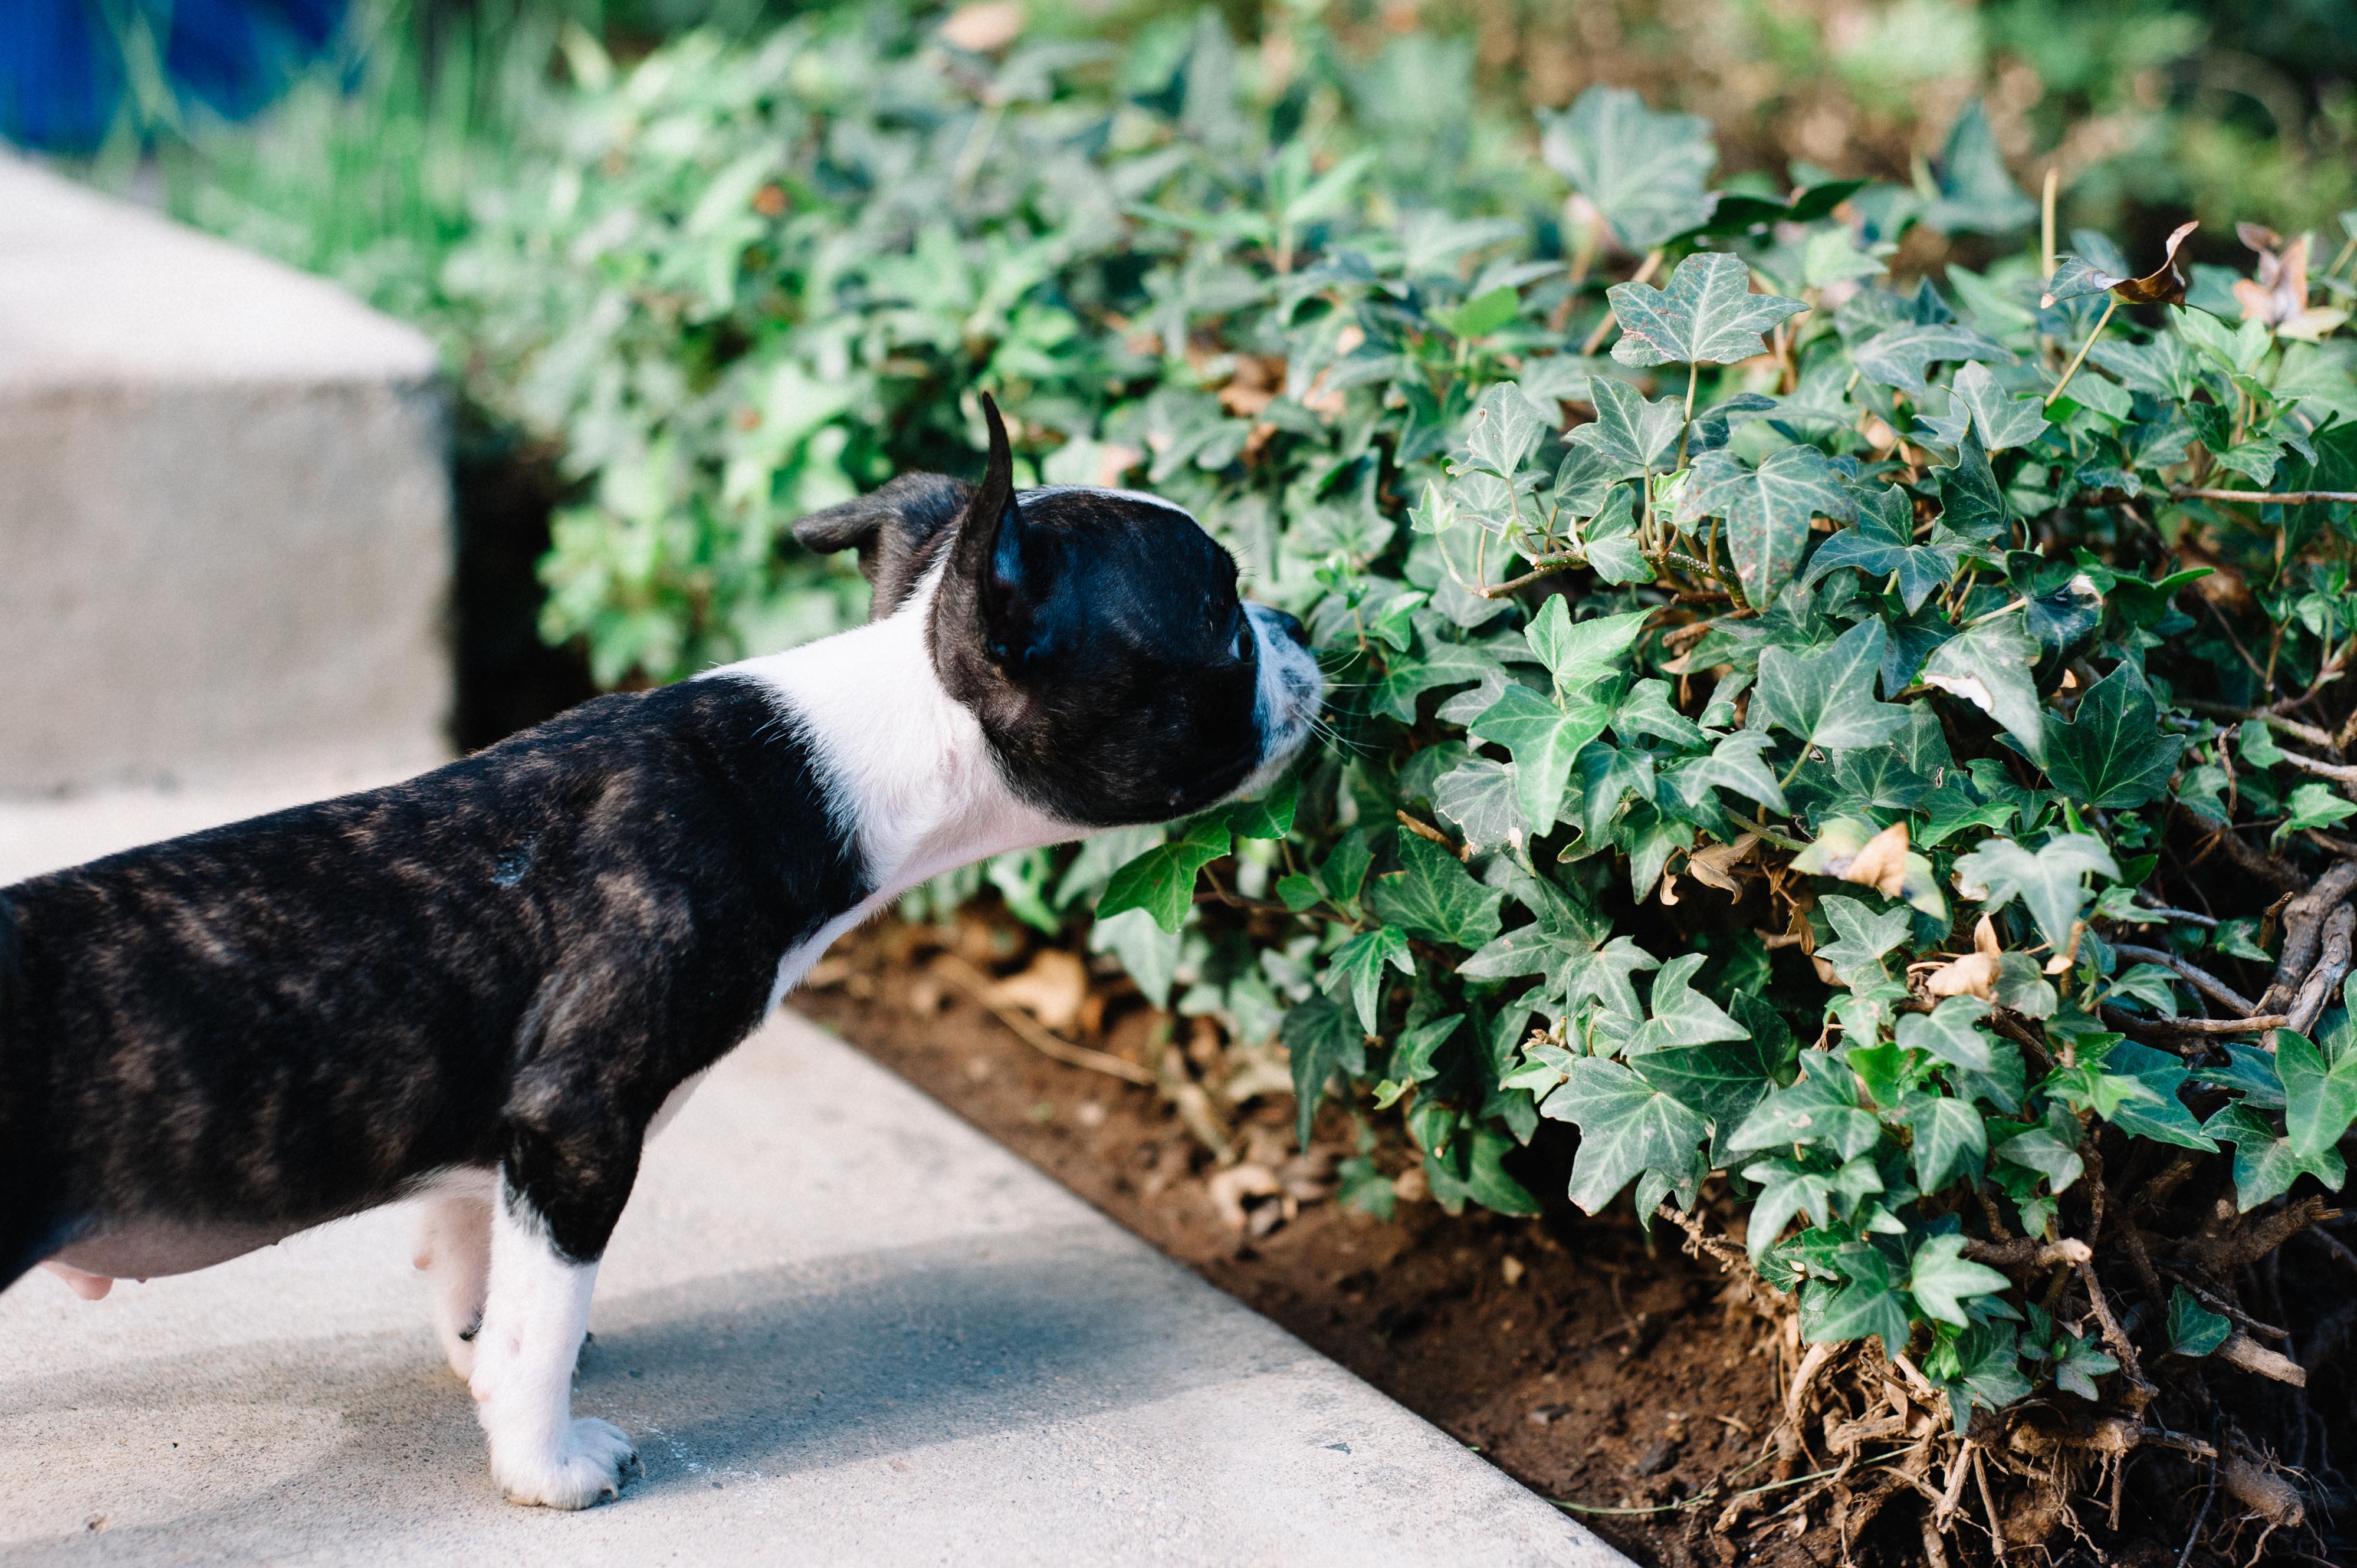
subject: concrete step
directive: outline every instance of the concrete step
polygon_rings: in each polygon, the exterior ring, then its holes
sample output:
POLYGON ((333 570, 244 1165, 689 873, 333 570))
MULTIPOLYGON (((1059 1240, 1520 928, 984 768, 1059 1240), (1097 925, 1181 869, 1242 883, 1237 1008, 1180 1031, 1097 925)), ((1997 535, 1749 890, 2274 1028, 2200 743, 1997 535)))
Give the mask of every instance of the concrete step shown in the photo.
POLYGON ((328 285, 0 155, 0 795, 34 796, 110 785, 415 765, 447 754, 452 678, 447 626, 453 556, 445 429, 432 345, 416 331, 367 309, 328 285))

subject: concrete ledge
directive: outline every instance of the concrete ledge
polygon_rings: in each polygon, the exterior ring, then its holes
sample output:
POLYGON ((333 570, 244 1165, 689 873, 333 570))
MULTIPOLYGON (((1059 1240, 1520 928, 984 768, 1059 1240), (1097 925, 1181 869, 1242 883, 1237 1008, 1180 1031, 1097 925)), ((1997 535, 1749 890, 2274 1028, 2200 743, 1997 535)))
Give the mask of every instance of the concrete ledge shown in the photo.
POLYGON ((452 672, 446 623, 453 552, 444 422, 431 344, 413 330, 368 310, 328 285, 0 156, 0 794, 35 795, 123 782, 317 770, 328 757, 398 769, 447 756, 452 672))

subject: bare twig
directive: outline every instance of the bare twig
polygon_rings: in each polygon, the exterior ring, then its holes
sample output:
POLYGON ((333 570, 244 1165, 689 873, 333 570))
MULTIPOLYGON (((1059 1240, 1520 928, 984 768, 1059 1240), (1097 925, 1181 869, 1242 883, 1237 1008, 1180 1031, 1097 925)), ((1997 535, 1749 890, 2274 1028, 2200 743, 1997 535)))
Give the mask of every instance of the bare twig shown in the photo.
POLYGON ((2306 1369, 2285 1354, 2261 1346, 2244 1333, 2238 1331, 2232 1334, 2218 1348, 2216 1354, 2224 1361, 2249 1372, 2296 1387, 2306 1388, 2308 1380, 2306 1369))
POLYGON ((1395 811, 1395 816, 1401 824, 1415 834, 1437 845, 1460 861, 1469 858, 1469 849, 1454 843, 1446 833, 1415 817, 1403 809, 1395 811))
POLYGON ((2222 1236, 2203 1236, 2186 1244, 2183 1254, 2212 1278, 2228 1279, 2236 1271, 2266 1256, 2295 1234, 2314 1224, 2339 1218, 2341 1213, 2320 1196, 2312 1196, 2276 1211, 2254 1226, 2222 1236))
MULTIPOLYGON (((2165 1031, 2185 1035, 2208 1036, 2255 1033, 2286 1026, 2289 1021, 2287 1014, 2263 1014, 2244 1017, 2220 1019, 2169 1016, 2126 1020, 2165 1031)), ((2105 1008, 2107 1016, 2115 1010, 2105 1008)))
POLYGON ((2176 973, 2213 1000, 2234 1010, 2238 1015, 2247 1016, 2260 1011, 2257 1005, 2204 970, 2166 950, 2132 944, 2114 944, 2114 951, 2123 957, 2138 961, 2155 963, 2176 973))
POLYGON ((2325 922, 2321 954, 2287 1008, 2287 1028, 2304 1035, 2311 1029, 2341 985, 2352 964, 2352 939, 2357 939, 2357 908, 2346 903, 2335 908, 2325 922))
POLYGON ((2048 1243, 2032 1238, 1997 1243, 1970 1238, 1964 1243, 1964 1257, 1996 1267, 2023 1267, 2042 1268, 2058 1265, 2082 1266, 2091 1262, 2093 1254, 2085 1242, 2072 1238, 2048 1243))
POLYGON ((2323 922, 2331 910, 2357 892, 2357 860, 2344 860, 2332 865, 2309 887, 2293 898, 2284 910, 2284 940, 2276 969, 2256 1011, 2272 1012, 2285 1011, 2315 962, 2321 941, 2323 922))
POLYGON ((2357 492, 2323 490, 2276 492, 2182 486, 2171 486, 2171 499, 2192 499, 2255 504, 2298 505, 2318 503, 2357 503, 2357 492))

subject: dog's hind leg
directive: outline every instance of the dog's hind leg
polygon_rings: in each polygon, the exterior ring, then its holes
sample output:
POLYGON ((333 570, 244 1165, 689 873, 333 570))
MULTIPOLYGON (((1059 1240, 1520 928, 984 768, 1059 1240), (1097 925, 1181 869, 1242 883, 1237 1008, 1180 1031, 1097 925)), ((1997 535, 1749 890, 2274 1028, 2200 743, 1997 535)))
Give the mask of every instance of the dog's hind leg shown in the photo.
POLYGON ((498 1177, 495 1172, 484 1172, 482 1183, 438 1191, 424 1201, 414 1260, 415 1267, 427 1273, 433 1292, 435 1329, 452 1369, 462 1380, 471 1379, 475 1363, 475 1342, 483 1316, 490 1270, 493 1207, 498 1197, 498 1177))

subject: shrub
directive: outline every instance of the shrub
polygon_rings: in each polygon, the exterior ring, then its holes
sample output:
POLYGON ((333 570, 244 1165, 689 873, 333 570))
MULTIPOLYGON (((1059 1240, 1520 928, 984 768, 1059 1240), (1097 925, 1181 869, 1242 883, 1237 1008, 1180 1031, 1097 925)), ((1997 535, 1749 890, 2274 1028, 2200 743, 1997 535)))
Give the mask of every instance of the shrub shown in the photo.
POLYGON ((1357 1130, 1344 1197, 1386 1212, 1403 1157, 1442 1204, 1536 1213, 1519 1150, 1552 1122, 1578 1129, 1569 1197, 1682 1225, 1807 1341, 1780 1443, 1806 1455, 1812 1379, 1842 1349, 1847 1466, 1883 1466, 1956 1506, 1973 1471, 2057 1514, 2099 1468, 2142 1446, 2264 1472, 2262 1420, 2221 1427, 2204 1366, 2272 1369, 2246 1335, 2245 1269, 2324 1215, 2357 1102, 2357 1026, 2334 1001, 2351 956, 2352 722, 2341 682, 2357 639, 2349 574, 2357 457, 2343 245, 2254 232, 2255 279, 2079 234, 1901 281, 1886 267, 1910 231, 2023 233, 2038 219, 1969 107, 1917 186, 1710 184, 1717 155, 1702 123, 1600 88, 1528 129, 1413 106, 1466 102, 1469 59, 1426 39, 1375 68, 1351 65, 1305 24, 1286 56, 1243 59, 1216 24, 1151 28, 1124 55, 1054 39, 980 54, 925 47, 881 14, 805 21, 748 50, 692 38, 621 71, 576 39, 573 113, 536 176, 492 198, 443 283, 476 326, 480 394, 561 438, 592 492, 559 521, 547 630, 587 639, 602 679, 656 678, 831 628, 861 609, 856 580, 784 544, 793 516, 905 467, 968 464, 979 390, 1015 412, 1037 478, 1146 483, 1194 509, 1329 653, 1332 739, 1275 797, 1061 853, 1007 856, 926 897, 961 898, 987 877, 1020 918, 1116 954, 1156 1003, 1216 1018, 1239 1050, 1286 1064, 1305 1140, 1329 1096, 1357 1130))

